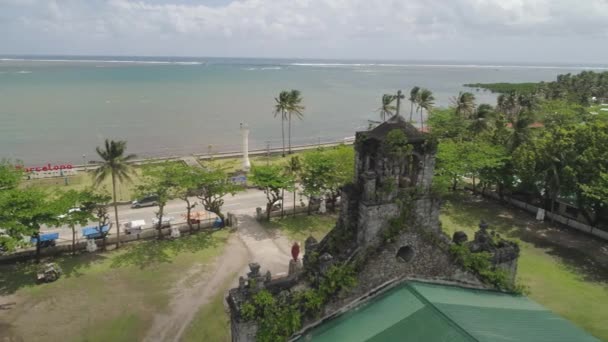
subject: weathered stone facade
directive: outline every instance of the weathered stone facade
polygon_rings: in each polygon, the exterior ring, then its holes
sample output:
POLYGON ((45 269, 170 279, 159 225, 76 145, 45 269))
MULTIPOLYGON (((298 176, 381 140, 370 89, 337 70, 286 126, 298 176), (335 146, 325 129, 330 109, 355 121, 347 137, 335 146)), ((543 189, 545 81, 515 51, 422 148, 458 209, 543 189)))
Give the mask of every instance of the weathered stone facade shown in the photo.
MULTIPOLYGON (((274 293, 295 288, 314 287, 332 265, 352 265, 356 267, 357 285, 344 296, 337 297, 324 305, 321 316, 329 316, 343 308, 354 300, 365 296, 388 282, 414 278, 436 281, 446 281, 481 287, 487 287, 477 276, 466 271, 456 264, 449 250, 453 241, 441 231, 439 219, 440 200, 433 196, 431 187, 435 162, 435 146, 427 137, 398 115, 372 130, 365 132, 358 132, 355 145, 356 154, 354 183, 345 187, 342 192, 340 216, 334 229, 320 242, 311 237, 305 243, 302 277, 291 276, 278 281, 253 282, 253 287, 244 280, 239 288, 231 290, 228 299, 232 313, 233 341, 254 341, 255 325, 243 321, 239 313, 239 307, 251 294, 263 287, 274 293), (404 134, 390 133, 397 131, 404 134)), ((471 250, 487 251, 493 254, 493 265, 515 271, 518 251, 508 243, 488 244, 488 233, 483 229, 482 233, 471 243, 466 242, 466 235, 460 236, 458 241, 469 244, 471 250)), ((308 318, 304 318, 304 326, 311 323, 308 318)))

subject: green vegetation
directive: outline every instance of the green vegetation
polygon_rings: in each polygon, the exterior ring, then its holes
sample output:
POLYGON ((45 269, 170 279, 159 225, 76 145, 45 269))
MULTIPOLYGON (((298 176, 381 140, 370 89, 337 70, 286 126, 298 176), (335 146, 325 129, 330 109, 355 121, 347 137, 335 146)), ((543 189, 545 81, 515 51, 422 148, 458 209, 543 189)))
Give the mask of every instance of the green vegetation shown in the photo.
POLYGON ((449 196, 442 210, 441 220, 444 231, 451 236, 456 231, 464 231, 471 239, 481 218, 489 224, 491 229, 495 230, 505 237, 518 243, 521 249, 521 253, 518 264, 518 281, 529 290, 529 296, 602 340, 608 339, 608 328, 605 324, 608 319, 608 311, 604 309, 608 304, 608 275, 599 271, 606 268, 593 261, 593 253, 602 244, 585 236, 580 237, 581 242, 590 245, 579 245, 573 248, 567 239, 553 238, 549 228, 540 223, 533 223, 527 213, 509 210, 497 204, 476 200, 472 197, 463 195, 459 196, 449 196))
POLYGON ((453 100, 453 108, 435 111, 431 116, 432 136, 439 142, 438 149, 435 184, 447 190, 449 186, 453 192, 465 178, 472 180, 474 192, 480 184, 482 192, 488 189, 496 190, 500 196, 507 194, 518 194, 526 200, 553 212, 558 198, 567 198, 575 203, 588 224, 595 226, 604 218, 608 217, 608 199, 601 195, 608 191, 603 180, 608 171, 608 122, 604 116, 590 114, 586 107, 593 96, 601 97, 608 94, 608 73, 598 74, 584 72, 577 76, 560 75, 557 82, 545 85, 545 92, 541 94, 511 93, 499 95, 496 108, 483 104, 475 109, 474 96, 469 93, 462 93, 453 100), (589 101, 583 101, 584 96, 589 97, 589 101))
POLYGON ((464 84, 465 87, 485 89, 489 90, 493 93, 510 93, 514 92, 521 93, 533 93, 539 90, 540 84, 538 83, 503 83, 478 83, 464 84))
POLYGON ((268 166, 254 166, 252 168, 252 173, 251 182, 255 185, 263 189, 267 198, 266 209, 267 221, 270 221, 270 214, 275 204, 283 199, 283 189, 292 189, 296 180, 288 174, 285 173, 281 167, 276 165, 268 166))
POLYGON ((172 287, 189 271, 199 269, 198 265, 207 263, 222 252, 229 233, 223 230, 212 233, 200 233, 175 240, 149 241, 126 245, 122 249, 100 254, 87 254, 74 257, 61 257, 55 259, 65 274, 54 283, 35 285, 36 265, 29 263, 0 266, 0 295, 15 295, 20 298, 18 306, 6 313, 16 340, 35 340, 42 336, 50 340, 81 341, 128 341, 141 340, 151 326, 154 315, 167 309, 172 287))
POLYGON ((273 219, 269 222, 263 222, 262 224, 269 229, 275 229, 286 235, 291 241, 303 241, 310 236, 312 236, 319 241, 335 226, 337 215, 328 214, 326 215, 301 215, 279 219, 273 219))
POLYGON ((259 326, 256 339, 261 342, 279 342, 284 341, 296 331, 301 328, 302 318, 306 316, 317 317, 322 306, 334 297, 347 291, 356 284, 354 269, 350 266, 338 265, 332 265, 320 280, 318 286, 306 290, 293 292, 287 295, 273 297, 268 291, 263 290, 253 295, 251 301, 243 305, 242 312, 244 320, 255 320, 259 326))
POLYGON ((470 87, 487 89, 493 92, 505 94, 514 93, 532 95, 537 96, 545 100, 562 100, 587 106, 595 102, 608 99, 608 72, 597 73, 592 71, 584 71, 576 75, 568 74, 559 75, 556 81, 551 82, 529 83, 492 83, 484 84, 480 83, 472 84, 465 84, 465 86, 470 87))

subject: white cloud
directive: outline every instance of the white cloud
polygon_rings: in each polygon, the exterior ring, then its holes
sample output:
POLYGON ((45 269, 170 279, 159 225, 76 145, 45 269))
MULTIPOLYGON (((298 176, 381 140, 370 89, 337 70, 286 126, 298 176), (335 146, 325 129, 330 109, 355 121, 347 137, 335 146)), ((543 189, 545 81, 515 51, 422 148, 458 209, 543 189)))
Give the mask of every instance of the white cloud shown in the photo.
MULTIPOLYGON (((264 54, 281 56, 286 55, 285 50, 301 51, 303 46, 310 48, 329 46, 350 53, 360 44, 361 56, 369 56, 368 49, 395 51, 380 44, 410 44, 448 43, 454 40, 468 41, 521 39, 525 42, 549 37, 567 40, 604 39, 608 37, 608 1, 604 0, 315 0, 243 0, 209 6, 187 2, 176 4, 138 0, 91 0, 87 1, 65 0, 0 0, 0 31, 11 32, 22 31, 31 37, 30 42, 60 40, 65 43, 82 44, 82 49, 90 49, 87 42, 92 36, 99 48, 109 49, 108 54, 121 54, 113 46, 131 49, 125 53, 143 53, 159 51, 158 40, 190 43, 195 47, 182 46, 187 54, 205 53, 204 49, 195 46, 202 42, 216 50, 239 51, 243 54, 256 55, 256 47, 268 47, 264 54)), ((0 46, 0 53, 11 53, 11 45, 0 46)), ((320 57, 325 57, 322 50, 316 54, 320 57)), ((17 44, 22 50, 28 47, 17 44)))

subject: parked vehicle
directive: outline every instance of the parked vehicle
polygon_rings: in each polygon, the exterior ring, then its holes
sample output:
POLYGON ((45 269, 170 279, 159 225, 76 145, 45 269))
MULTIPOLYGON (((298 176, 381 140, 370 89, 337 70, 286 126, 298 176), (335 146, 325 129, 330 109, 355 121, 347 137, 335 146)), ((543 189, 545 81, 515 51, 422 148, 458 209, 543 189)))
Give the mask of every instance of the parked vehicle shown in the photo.
POLYGON ((157 206, 158 204, 158 196, 154 195, 150 195, 142 198, 141 199, 137 199, 133 201, 131 207, 134 208, 138 208, 152 206, 157 206))
MULTIPOLYGON (((171 222, 175 220, 175 218, 170 216, 166 216, 168 217, 163 217, 162 222, 161 228, 170 228, 171 226, 171 222)), ((158 222, 158 218, 153 218, 152 222, 154 228, 157 228, 158 222)))
POLYGON ((65 218, 68 214, 70 214, 74 212, 80 212, 81 210, 80 208, 77 207, 69 209, 67 213, 65 214, 59 215, 58 218, 61 219, 65 218))
POLYGON ((141 233, 142 230, 145 225, 146 224, 144 220, 133 220, 135 221, 131 221, 124 224, 125 229, 124 229, 126 234, 130 234, 134 233, 136 234, 141 233))
MULTIPOLYGON (((102 238, 102 234, 100 232, 98 228, 98 226, 92 226, 90 227, 86 227, 82 229, 82 235, 87 239, 95 239, 102 238)), ((106 225, 101 228, 102 233, 107 233, 110 229, 110 225, 106 225)))
POLYGON ((51 247, 56 245, 56 240, 59 239, 59 233, 49 233, 45 234, 40 234, 37 239, 36 237, 32 237, 30 241, 32 244, 36 245, 38 241, 38 238, 40 239, 40 247, 44 248, 47 247, 51 247))

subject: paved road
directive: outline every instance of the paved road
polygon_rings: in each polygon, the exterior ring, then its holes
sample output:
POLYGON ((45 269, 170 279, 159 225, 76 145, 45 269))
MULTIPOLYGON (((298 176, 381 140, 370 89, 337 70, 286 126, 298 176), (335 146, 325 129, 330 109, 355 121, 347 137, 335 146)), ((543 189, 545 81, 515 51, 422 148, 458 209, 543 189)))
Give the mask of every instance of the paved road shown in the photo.
MULTIPOLYGON (((266 196, 263 191, 255 189, 247 189, 246 191, 240 192, 233 196, 229 195, 225 197, 225 203, 223 207, 223 213, 230 212, 245 214, 255 215, 255 208, 260 207, 265 208, 266 196)), ((135 220, 144 220, 146 224, 143 228, 152 228, 152 221, 155 217, 155 213, 159 207, 149 207, 134 209, 127 205, 121 205, 118 210, 120 225, 135 220)), ((164 215, 174 217, 177 222, 185 222, 185 217, 186 211, 185 206, 185 202, 181 200, 172 200, 166 206, 164 215)), ((43 232, 60 232, 60 237, 59 242, 72 240, 72 231, 68 226, 58 228, 54 227, 50 228, 45 228, 43 232)), ((285 197, 286 208, 291 208, 293 205, 293 194, 286 192, 285 197)), ((76 226, 77 230, 76 235, 77 239, 82 239, 81 226, 76 226)), ((200 203, 192 211, 205 211, 200 203)), ((110 211, 112 223, 114 220, 114 212, 112 208, 110 211)), ((209 219, 214 219, 216 215, 209 213, 209 219)), ((110 234, 115 234, 114 225, 110 234)), ((299 197, 296 200, 298 205, 300 200, 299 197)), ((91 221, 91 225, 96 224, 91 221)), ((198 199, 192 198, 193 201, 198 199)))

